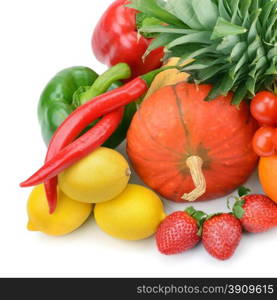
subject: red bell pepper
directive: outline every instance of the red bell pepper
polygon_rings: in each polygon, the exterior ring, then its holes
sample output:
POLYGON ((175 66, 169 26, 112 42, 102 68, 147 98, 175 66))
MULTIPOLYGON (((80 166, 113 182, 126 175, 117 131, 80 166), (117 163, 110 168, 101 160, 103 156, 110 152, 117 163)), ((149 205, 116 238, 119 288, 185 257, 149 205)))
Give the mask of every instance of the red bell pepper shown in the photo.
POLYGON ((161 66, 161 60, 163 56, 163 48, 159 48, 151 52, 143 61, 142 57, 152 40, 139 35, 137 29, 137 20, 136 16, 138 12, 134 9, 126 7, 125 5, 129 4, 129 0, 116 0, 105 12, 99 21, 94 31, 92 38, 92 49, 97 59, 101 62, 109 66, 112 66, 118 63, 123 62, 127 63, 130 67, 132 71, 132 78, 142 75, 161 66))

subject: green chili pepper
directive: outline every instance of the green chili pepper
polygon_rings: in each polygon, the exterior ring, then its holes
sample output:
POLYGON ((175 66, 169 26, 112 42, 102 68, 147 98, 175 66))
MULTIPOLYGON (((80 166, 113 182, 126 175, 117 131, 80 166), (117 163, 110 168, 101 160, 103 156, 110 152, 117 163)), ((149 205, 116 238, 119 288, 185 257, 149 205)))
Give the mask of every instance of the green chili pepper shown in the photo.
MULTIPOLYGON (((74 67, 66 69, 58 73, 46 86, 40 98, 38 110, 38 116, 42 131, 43 138, 46 144, 48 144, 52 136, 58 127, 71 112, 77 107, 83 104, 87 101, 109 90, 114 89, 122 85, 122 84, 119 80, 127 79, 131 76, 131 72, 129 66, 123 62, 114 66, 100 76, 90 69, 86 67, 74 67)), ((107 147, 114 148, 120 144, 125 138, 128 129, 133 116, 136 110, 136 103, 131 103, 126 107, 124 116, 120 125, 116 131, 104 145, 107 147)))

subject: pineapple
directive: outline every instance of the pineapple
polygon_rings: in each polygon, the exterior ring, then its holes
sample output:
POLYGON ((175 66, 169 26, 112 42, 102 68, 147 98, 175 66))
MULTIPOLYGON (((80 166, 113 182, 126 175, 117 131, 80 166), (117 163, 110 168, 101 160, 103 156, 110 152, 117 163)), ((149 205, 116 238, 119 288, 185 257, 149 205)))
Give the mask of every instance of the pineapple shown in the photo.
POLYGON ((197 83, 210 83, 214 86, 206 100, 211 100, 220 95, 226 95, 230 90, 234 93, 233 104, 239 105, 242 100, 253 97, 257 91, 272 87, 277 74, 277 0, 153 0, 131 0, 128 6, 136 9, 149 17, 161 20, 165 25, 144 26, 138 30, 142 33, 151 33, 155 36, 147 51, 146 55, 153 50, 161 46, 165 47, 165 58, 174 57, 181 57, 179 62, 180 66, 186 59, 193 59, 191 63, 182 68, 182 71, 190 73, 190 80, 197 83))

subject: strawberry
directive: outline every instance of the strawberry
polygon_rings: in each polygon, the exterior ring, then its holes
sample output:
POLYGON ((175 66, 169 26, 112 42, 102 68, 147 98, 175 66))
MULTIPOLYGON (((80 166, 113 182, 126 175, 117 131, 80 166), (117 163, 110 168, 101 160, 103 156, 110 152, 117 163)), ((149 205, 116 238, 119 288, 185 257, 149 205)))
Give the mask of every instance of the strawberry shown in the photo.
POLYGON ((242 228, 239 220, 235 218, 232 214, 222 213, 207 218, 203 225, 202 237, 202 241, 205 248, 212 256, 221 260, 225 260, 231 257, 235 251, 241 239, 242 233, 242 228))
MULTIPOLYGON (((264 195, 258 194, 245 195, 245 193, 239 193, 240 197, 235 199, 237 199, 233 207, 233 213, 236 217, 240 219, 243 227, 246 231, 254 233, 264 232, 276 226, 277 226, 277 205, 271 199, 264 195)), ((249 192, 249 190, 244 189, 244 191, 249 192)))
POLYGON ((168 255, 175 254, 183 252, 192 248, 199 242, 200 238, 198 234, 199 229, 201 221, 206 214, 202 212, 198 211, 191 207, 190 207, 185 211, 177 211, 169 215, 165 219, 160 225, 157 231, 156 236, 156 243, 159 250, 162 254, 168 255))

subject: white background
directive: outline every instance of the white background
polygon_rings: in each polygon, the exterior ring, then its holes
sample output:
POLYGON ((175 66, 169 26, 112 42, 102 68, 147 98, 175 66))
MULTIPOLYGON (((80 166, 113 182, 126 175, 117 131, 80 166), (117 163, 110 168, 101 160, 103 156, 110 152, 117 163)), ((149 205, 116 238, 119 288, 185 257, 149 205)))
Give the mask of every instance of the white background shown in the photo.
MULTIPOLYGON (((134 277, 138 276, 173 277, 231 277, 246 276, 257 277, 276 276, 277 229, 261 234, 245 234, 240 245, 232 259, 224 262, 218 261, 208 255, 201 245, 183 254, 169 257, 160 255, 155 247, 154 238, 136 242, 128 242, 114 239, 100 231, 92 218, 80 229, 65 237, 50 237, 40 233, 28 232, 26 228, 26 202, 30 189, 19 189, 18 184, 42 165, 46 149, 42 140, 36 114, 37 104, 40 93, 47 81, 58 71, 66 67, 77 65, 86 65, 101 73, 105 68, 93 56, 90 46, 90 37, 97 20, 112 0, 39 0, 10 0, 0 2, 0 64, 1 146, 0 165, 1 187, 0 226, 0 276, 47 276, 134 277)), ((196 203, 195 207, 209 212, 226 211, 225 198, 203 203, 196 203)), ((166 202, 167 212, 186 208, 184 204, 179 205, 166 202)), ((255 174, 249 185, 257 193, 260 189, 255 174)))

